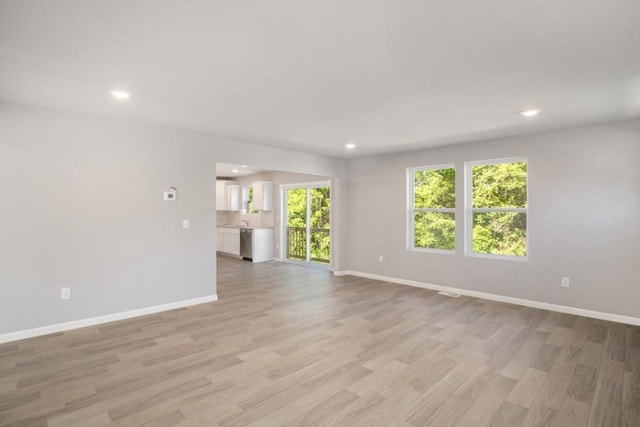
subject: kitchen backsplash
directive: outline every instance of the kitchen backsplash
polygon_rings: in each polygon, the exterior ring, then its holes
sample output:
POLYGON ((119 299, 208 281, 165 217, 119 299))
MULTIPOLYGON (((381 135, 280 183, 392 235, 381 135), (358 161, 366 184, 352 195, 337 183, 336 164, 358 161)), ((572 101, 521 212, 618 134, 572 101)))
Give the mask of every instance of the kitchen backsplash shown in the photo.
POLYGON ((244 225, 241 220, 248 220, 250 226, 274 227, 274 219, 273 212, 262 212, 255 214, 245 214, 238 212, 233 212, 217 211, 217 225, 227 225, 231 224, 236 225, 244 225))

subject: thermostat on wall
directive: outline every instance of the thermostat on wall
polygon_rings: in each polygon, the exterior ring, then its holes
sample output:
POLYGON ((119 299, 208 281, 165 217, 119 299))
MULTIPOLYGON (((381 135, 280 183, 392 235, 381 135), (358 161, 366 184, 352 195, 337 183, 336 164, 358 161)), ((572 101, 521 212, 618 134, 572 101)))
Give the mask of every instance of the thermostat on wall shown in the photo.
POLYGON ((163 198, 164 201, 172 201, 176 200, 177 194, 177 189, 174 187, 170 187, 168 191, 166 191, 163 193, 164 197, 163 198))

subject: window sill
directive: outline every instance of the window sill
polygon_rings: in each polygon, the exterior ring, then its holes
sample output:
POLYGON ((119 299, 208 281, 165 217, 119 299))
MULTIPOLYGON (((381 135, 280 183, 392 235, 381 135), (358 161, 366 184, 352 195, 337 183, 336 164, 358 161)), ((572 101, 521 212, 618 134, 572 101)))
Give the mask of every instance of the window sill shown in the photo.
POLYGON ((456 251, 454 250, 447 250, 431 248, 430 248, 411 247, 407 249, 408 251, 424 253, 438 254, 445 255, 455 255, 456 251))
POLYGON ((505 261, 528 262, 528 256, 516 256, 502 255, 498 255, 479 253, 475 253, 465 253, 465 257, 488 259, 505 261))

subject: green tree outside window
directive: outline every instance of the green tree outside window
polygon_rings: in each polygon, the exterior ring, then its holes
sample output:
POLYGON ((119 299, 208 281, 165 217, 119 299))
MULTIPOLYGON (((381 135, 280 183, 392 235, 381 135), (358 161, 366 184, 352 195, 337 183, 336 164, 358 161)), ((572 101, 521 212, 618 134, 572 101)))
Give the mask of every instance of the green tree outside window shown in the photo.
POLYGON ((434 249, 451 251, 455 249, 455 170, 452 166, 446 168, 413 170, 412 174, 413 186, 413 197, 411 214, 413 223, 413 244, 414 248, 434 249))
POLYGON ((527 255, 527 162, 523 161, 473 165, 470 167, 471 179, 471 200, 472 242, 471 249, 473 253, 523 257, 527 255))

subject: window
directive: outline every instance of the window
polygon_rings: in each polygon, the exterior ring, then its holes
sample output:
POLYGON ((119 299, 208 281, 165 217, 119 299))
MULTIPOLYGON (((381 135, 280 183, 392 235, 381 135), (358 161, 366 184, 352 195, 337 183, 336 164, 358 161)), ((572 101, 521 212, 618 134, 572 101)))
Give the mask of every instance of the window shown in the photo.
POLYGON ((247 192, 246 213, 251 214, 255 214, 260 212, 254 209, 253 196, 253 187, 254 186, 251 185, 247 186, 247 192))
POLYGON ((453 253, 455 246, 455 171, 454 165, 441 165, 437 166, 408 169, 409 197, 408 221, 409 226, 408 249, 453 253))
POLYGON ((528 208, 527 185, 527 159, 502 159, 493 161, 471 162, 466 163, 467 178, 466 183, 466 255, 477 256, 488 256, 501 258, 526 260, 528 248, 527 239, 527 214, 528 208))

